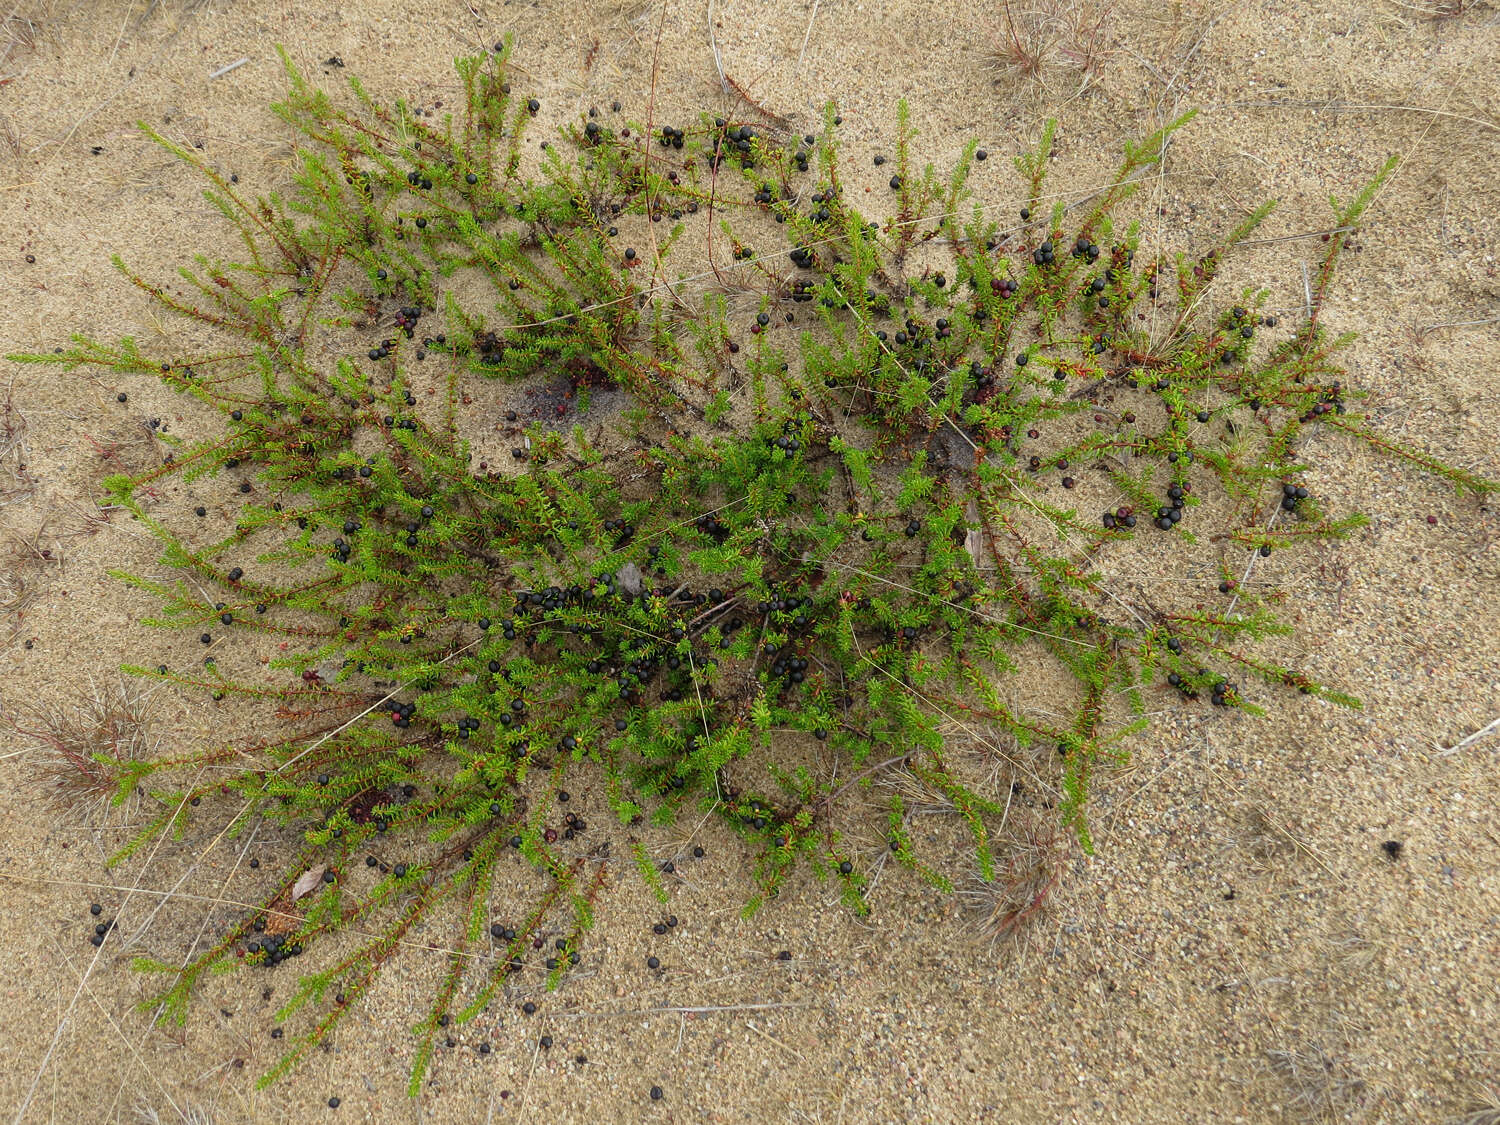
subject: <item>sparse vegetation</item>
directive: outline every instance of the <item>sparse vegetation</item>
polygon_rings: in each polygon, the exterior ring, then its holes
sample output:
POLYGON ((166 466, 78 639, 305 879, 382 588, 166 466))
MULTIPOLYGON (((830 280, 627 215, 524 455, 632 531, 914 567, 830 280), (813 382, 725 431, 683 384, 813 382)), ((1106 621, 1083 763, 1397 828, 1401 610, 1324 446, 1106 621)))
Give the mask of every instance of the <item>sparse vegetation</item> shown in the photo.
POLYGON ((198 174, 242 249, 235 261, 204 254, 172 284, 121 271, 159 306, 218 339, 190 355, 76 336, 68 349, 13 358, 107 373, 150 373, 197 401, 218 430, 199 442, 156 431, 173 456, 111 476, 108 496, 160 539, 172 580, 118 575, 161 601, 156 624, 197 635, 208 655, 184 667, 143 660, 127 672, 187 692, 262 701, 275 734, 188 754, 143 755, 134 741, 66 743, 79 790, 148 803, 148 822, 115 859, 218 815, 216 843, 264 823, 283 853, 246 874, 245 902, 190 959, 140 959, 165 982, 146 1007, 179 1021, 207 973, 307 964, 282 1011, 286 1052, 262 1080, 284 1074, 338 1026, 418 923, 445 922, 449 964, 414 1032, 416 1091, 444 1027, 476 1017, 519 972, 557 984, 579 963, 603 882, 624 861, 666 898, 646 825, 709 814, 742 839, 756 875, 755 911, 801 870, 834 882, 854 913, 886 857, 947 890, 962 871, 986 937, 1004 936, 1040 903, 1057 875, 1048 835, 1065 830, 1087 850, 1089 782, 1145 727, 1148 696, 1257 713, 1279 700, 1357 701, 1276 658, 1286 591, 1254 569, 1266 556, 1349 535, 1361 518, 1326 511, 1298 444, 1314 428, 1361 440, 1470 494, 1495 486, 1372 430, 1319 318, 1342 247, 1392 163, 1336 211, 1303 317, 1286 318, 1257 290, 1215 299, 1221 263, 1271 213, 1269 203, 1197 254, 1148 261, 1129 199, 1187 116, 1132 144, 1104 190, 1070 207, 1046 185, 1052 126, 1017 164, 1027 203, 1019 218, 988 213, 972 199, 978 142, 944 175, 920 161, 901 105, 885 218, 854 207, 835 107, 804 137, 707 115, 676 125, 597 112, 566 126, 533 167, 538 100, 511 89, 507 49, 457 62, 463 103, 441 117, 373 98, 357 80, 336 100, 289 66, 290 95, 275 109, 301 138, 294 188, 253 199, 196 151, 145 130, 198 174), (973 844, 965 855, 923 853, 898 782, 876 786, 892 762, 961 821, 973 844), (1108 578, 1103 559, 1196 577, 1179 585, 1108 578), (235 640, 286 646, 267 666, 234 670, 235 640), (1030 826, 1016 844, 1010 801, 1024 773, 1030 826), (1027 702, 1041 678, 1057 689, 1046 711, 1027 702), (857 841, 875 835, 882 858, 868 863, 857 841), (565 935, 538 956, 543 927, 565 935))

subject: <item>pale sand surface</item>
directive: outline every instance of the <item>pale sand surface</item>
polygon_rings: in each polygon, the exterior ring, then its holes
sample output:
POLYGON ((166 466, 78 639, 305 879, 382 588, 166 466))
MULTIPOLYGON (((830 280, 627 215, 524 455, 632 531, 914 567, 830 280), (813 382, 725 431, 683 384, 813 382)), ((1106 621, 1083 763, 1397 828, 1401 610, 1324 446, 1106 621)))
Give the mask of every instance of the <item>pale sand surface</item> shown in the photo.
MULTIPOLYGON (((527 1018, 505 1003, 439 1058, 420 1099, 406 1097, 407 1028, 444 958, 411 951, 317 1057, 266 1093, 251 1082, 274 1059, 264 975, 212 981, 184 1034, 152 1030, 132 1005, 146 990, 118 948, 94 960, 87 907, 145 891, 219 894, 235 856, 220 848, 193 869, 188 843, 108 873, 101 862, 121 833, 86 828, 39 807, 16 743, 0 744, 0 873, 8 906, 0 930, 0 1116, 39 1122, 166 1120, 269 1121, 864 1121, 1441 1122, 1500 1092, 1500 734, 1440 752, 1500 716, 1500 518, 1437 481, 1324 436, 1310 446, 1332 507, 1368 512, 1373 524, 1337 549, 1287 556, 1300 658, 1314 675, 1365 700, 1363 712, 1279 697, 1269 719, 1174 707, 1134 746, 1131 767, 1096 783, 1096 857, 1072 855, 1048 908, 1012 948, 990 952, 965 940, 958 904, 903 876, 881 881, 870 919, 856 923, 819 883, 801 881, 749 923, 738 916, 750 884, 734 840, 706 831, 707 859, 672 893, 678 933, 654 939, 659 909, 630 870, 610 888, 582 971, 527 1018), (653 949, 668 963, 660 977, 640 967, 653 949), (1405 842, 1394 863, 1379 845, 1405 842)), ((1326 322, 1361 335, 1345 358, 1387 431, 1490 478, 1500 477, 1500 325, 1427 326, 1499 316, 1500 18, 1488 2, 1441 20, 1419 3, 1118 3, 1101 25, 1099 75, 1083 90, 1066 41, 1048 49, 1039 82, 989 67, 1003 12, 988 4, 714 2, 721 66, 767 109, 810 127, 824 98, 838 97, 852 167, 891 149, 897 97, 910 99, 920 156, 944 166, 973 135, 991 150, 981 197, 1015 207, 1009 160, 1056 114, 1060 182, 1079 186, 1112 166, 1120 142, 1191 106, 1203 107, 1151 188, 1165 245, 1199 245, 1268 194, 1283 200, 1265 238, 1325 228, 1328 193, 1349 194, 1395 152, 1407 162, 1376 204, 1332 291, 1326 322)), ((455 96, 450 58, 515 32, 517 69, 553 124, 617 97, 643 117, 659 23, 658 120, 702 108, 755 118, 719 85, 704 5, 455 2, 21 3, 0 34, 0 351, 52 348, 74 329, 105 337, 158 332, 143 297, 108 266, 115 251, 148 276, 163 276, 220 231, 188 177, 132 128, 148 120, 262 191, 286 182, 289 133, 265 108, 284 88, 272 45, 283 42, 305 68, 337 54, 378 93, 421 101, 455 96)), ((0 466, 0 489, 18 488, 17 456, 36 486, 0 508, 6 561, 34 598, 0 622, 0 704, 74 701, 124 660, 190 659, 193 639, 143 627, 151 602, 107 576, 107 568, 152 569, 153 544, 129 522, 90 529, 83 515, 112 441, 132 457, 144 418, 177 419, 183 405, 144 378, 114 383, 3 364, 24 445, 0 466)), ((254 712, 161 695, 153 731, 170 747, 254 728, 254 712)), ((1235 280, 1271 286, 1274 304, 1296 306, 1316 239, 1260 245, 1235 265, 1235 280)), ((133 951, 176 957, 216 914, 180 899, 154 917, 133 951)))

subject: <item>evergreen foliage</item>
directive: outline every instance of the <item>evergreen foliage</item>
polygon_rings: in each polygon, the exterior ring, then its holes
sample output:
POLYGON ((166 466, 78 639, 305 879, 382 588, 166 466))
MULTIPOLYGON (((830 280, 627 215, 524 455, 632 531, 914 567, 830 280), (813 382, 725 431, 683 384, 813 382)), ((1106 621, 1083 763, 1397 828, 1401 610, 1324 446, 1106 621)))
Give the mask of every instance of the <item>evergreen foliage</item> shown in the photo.
MULTIPOLYGON (((901 763, 951 802, 967 825, 982 878, 996 877, 993 834, 1005 806, 956 767, 948 733, 1039 753, 1062 818, 1086 849, 1089 778, 1144 726, 1149 691, 1251 710, 1281 690, 1358 704, 1267 654, 1282 590, 1245 581, 1244 557, 1347 536, 1361 521, 1321 510, 1298 449, 1310 429, 1336 428, 1476 494, 1495 486, 1378 434, 1360 413, 1318 317, 1346 233, 1327 242, 1309 315, 1279 334, 1258 291, 1215 309, 1210 290, 1224 259, 1271 211, 1268 203, 1203 255, 1147 260, 1137 226, 1117 216, 1187 117, 1132 145, 1106 188, 1070 206, 1046 193, 1050 123, 1036 152, 1018 158, 1028 218, 1010 225, 973 203, 974 144, 946 177, 916 165, 905 105, 900 106, 891 217, 873 222, 848 198, 834 109, 815 138, 781 137, 712 117, 649 134, 606 113, 565 128, 531 172, 533 108, 507 82, 507 51, 457 61, 463 105, 439 123, 351 83, 342 99, 320 92, 288 63, 289 94, 274 110, 300 135, 295 182, 287 194, 251 199, 192 150, 145 131, 206 179, 205 195, 241 242, 236 261, 202 254, 169 285, 117 268, 159 304, 218 338, 197 354, 156 356, 130 338, 15 359, 155 376, 223 415, 222 433, 179 448, 156 470, 107 481, 108 494, 157 536, 178 583, 119 576, 160 598, 163 627, 267 635, 292 643, 260 683, 162 666, 128 670, 187 689, 276 701, 291 733, 168 759, 115 762, 119 799, 149 793, 158 811, 115 861, 219 808, 231 834, 270 820, 302 841, 243 914, 189 961, 142 962, 167 978, 155 1005, 180 1020, 205 973, 307 955, 308 970, 280 1017, 302 1019, 270 1081, 330 1034, 419 921, 447 925, 448 970, 416 1029, 415 1092, 442 1026, 475 1017, 533 957, 532 938, 546 924, 569 934, 544 968, 554 986, 576 961, 607 874, 633 863, 662 895, 661 876, 633 826, 710 813, 740 836, 757 872, 753 911, 801 866, 842 884, 849 909, 863 911, 866 879, 833 813, 888 766, 901 763), (1235 594, 1222 612, 1107 577, 1106 559, 1202 558, 1235 594), (555 416, 503 422, 469 407, 485 382, 546 388, 562 379, 555 416), (166 477, 222 489, 234 526, 217 540, 152 489, 166 477), (630 843, 612 852, 566 801, 569 789, 601 795, 630 843), (529 877, 530 913, 513 928, 490 924, 494 883, 529 877), (1066 685, 1044 714, 1010 689, 1044 664, 1066 685), (499 423, 514 443, 510 465, 479 464, 472 445, 499 423), (836 757, 835 779, 795 762, 798 744, 836 757), (411 861, 365 867, 375 846, 411 861)), ((882 830, 893 858, 946 889, 951 856, 921 856, 902 797, 892 794, 882 830)), ((1390 164, 1334 223, 1351 229, 1390 164)))

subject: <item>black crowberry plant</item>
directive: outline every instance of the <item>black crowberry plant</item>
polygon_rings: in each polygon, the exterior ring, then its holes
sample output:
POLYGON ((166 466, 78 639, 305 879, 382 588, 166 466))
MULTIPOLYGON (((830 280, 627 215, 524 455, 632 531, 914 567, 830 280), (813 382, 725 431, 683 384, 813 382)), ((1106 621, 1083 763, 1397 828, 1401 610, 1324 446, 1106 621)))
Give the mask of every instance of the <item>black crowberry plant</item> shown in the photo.
MULTIPOLYGON (((157 810, 116 861, 218 809, 234 833, 279 825, 294 854, 252 872, 254 903, 189 960, 139 963, 169 977, 155 1004, 178 1020, 207 972, 301 959, 277 1078, 329 1035, 417 925, 447 925, 448 968, 416 1030, 415 1091, 446 1026, 475 1017, 523 970, 557 983, 577 963, 598 896, 623 852, 664 898, 663 878, 634 826, 710 812, 741 837, 756 866, 755 910, 801 864, 842 884, 849 908, 863 911, 866 879, 846 826, 854 789, 898 763, 946 797, 968 825, 981 878, 998 878, 992 835, 1005 805, 962 768, 953 733, 992 756, 1026 754, 1084 849, 1089 777, 1143 727, 1152 692, 1249 711, 1281 688, 1354 706, 1353 700, 1268 656, 1284 591, 1251 573, 1257 558, 1353 530, 1361 519, 1324 512, 1302 449, 1320 429, 1360 439, 1475 494, 1494 486, 1370 430, 1318 318, 1341 249, 1390 166, 1336 212, 1309 307, 1283 319, 1253 290, 1216 307, 1209 291, 1225 259, 1272 210, 1268 203, 1198 257, 1146 258, 1124 205, 1186 117, 1128 147, 1105 190, 1067 206, 1044 188, 1052 126, 1017 164, 1025 194, 1019 222, 988 214, 972 201, 973 143, 946 177, 916 163, 903 104, 884 219, 854 209, 832 107, 817 135, 791 136, 715 117, 649 128, 594 110, 545 148, 528 143, 540 102, 511 94, 504 51, 457 61, 463 104, 441 118, 372 98, 355 79, 341 100, 315 89, 288 63, 290 95, 274 109, 301 137, 293 188, 252 199, 192 149, 145 130, 209 182, 205 194, 241 242, 237 261, 202 255, 171 284, 124 276, 214 342, 191 354, 149 355, 130 338, 15 359, 156 376, 223 417, 217 437, 176 448, 157 469, 107 480, 108 494, 158 536, 178 584, 120 576, 162 599, 161 623, 219 643, 260 634, 284 645, 260 681, 201 667, 127 669, 217 699, 238 695, 279 703, 284 734, 172 758, 108 758, 120 800, 145 794, 157 810), (1214 580, 1182 596, 1105 577, 1106 564, 1134 558, 1136 571, 1205 563, 1214 580), (166 477, 214 493, 233 521, 217 538, 204 511, 161 499, 166 477), (1044 665, 1059 684, 1043 713, 1019 691, 1044 665), (530 900, 516 917, 493 919, 496 881, 530 900)), ((946 888, 943 856, 920 856, 900 794, 892 792, 878 829, 893 858, 946 888)))

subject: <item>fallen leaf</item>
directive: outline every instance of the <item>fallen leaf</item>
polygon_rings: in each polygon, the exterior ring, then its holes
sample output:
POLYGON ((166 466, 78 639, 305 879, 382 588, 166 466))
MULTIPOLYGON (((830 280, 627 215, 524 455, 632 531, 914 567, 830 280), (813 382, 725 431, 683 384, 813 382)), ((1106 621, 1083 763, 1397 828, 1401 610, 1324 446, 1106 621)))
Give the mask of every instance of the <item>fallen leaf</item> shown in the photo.
POLYGON ((317 887, 327 869, 327 865, 321 865, 310 869, 298 878, 292 889, 291 899, 294 902, 308 894, 317 887))
POLYGON ((643 589, 643 575, 639 567, 633 562, 627 562, 618 569, 616 576, 617 587, 623 592, 637 597, 643 589))
POLYGON ((977 569, 986 569, 993 564, 986 560, 984 553, 985 540, 983 530, 977 525, 979 521, 979 511, 976 503, 971 498, 966 513, 966 519, 971 525, 966 531, 964 548, 970 555, 977 569))

